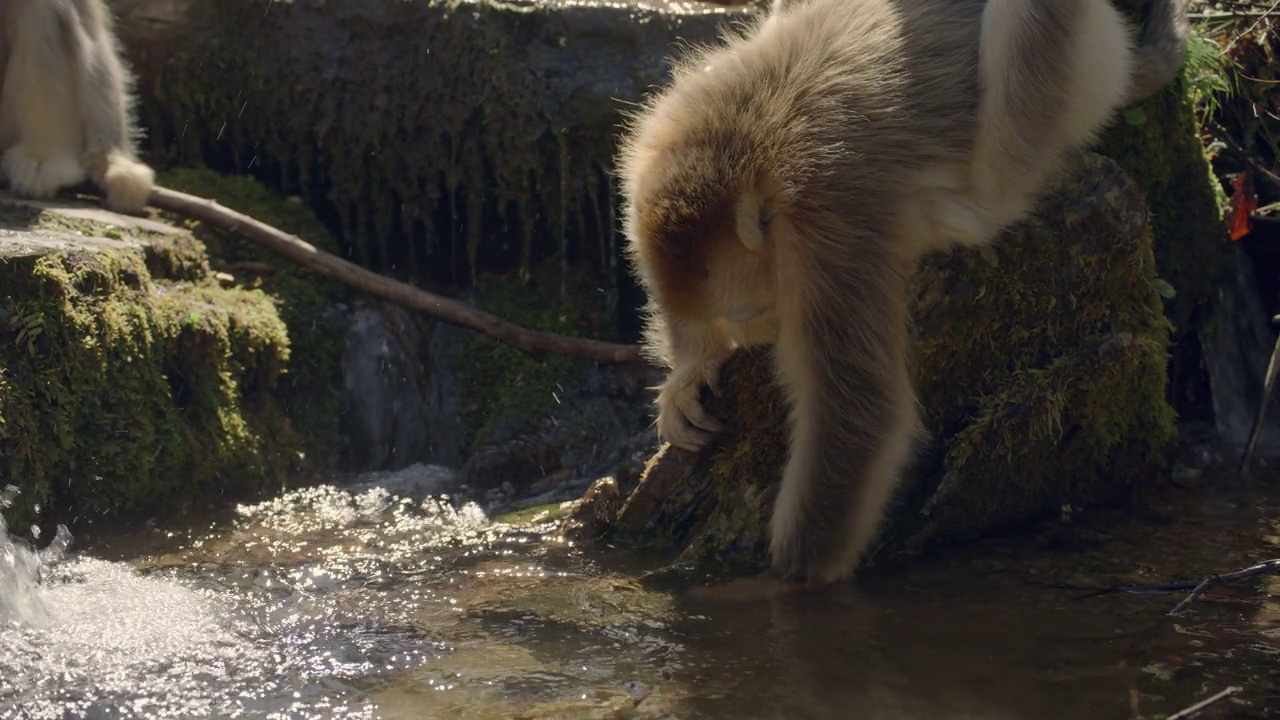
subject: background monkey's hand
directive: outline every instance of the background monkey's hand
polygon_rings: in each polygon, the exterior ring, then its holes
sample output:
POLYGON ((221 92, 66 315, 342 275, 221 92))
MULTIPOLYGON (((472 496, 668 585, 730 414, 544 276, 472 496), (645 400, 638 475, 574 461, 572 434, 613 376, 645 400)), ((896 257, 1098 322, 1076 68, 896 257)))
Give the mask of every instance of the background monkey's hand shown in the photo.
POLYGON ((723 427, 719 420, 708 414, 702 406, 700 398, 701 387, 705 385, 718 395, 720 388, 720 369, 729 354, 715 353, 698 357, 676 365, 665 382, 658 387, 657 405, 659 410, 657 422, 659 436, 673 445, 691 451, 697 451, 707 444, 715 433, 719 432, 723 427))

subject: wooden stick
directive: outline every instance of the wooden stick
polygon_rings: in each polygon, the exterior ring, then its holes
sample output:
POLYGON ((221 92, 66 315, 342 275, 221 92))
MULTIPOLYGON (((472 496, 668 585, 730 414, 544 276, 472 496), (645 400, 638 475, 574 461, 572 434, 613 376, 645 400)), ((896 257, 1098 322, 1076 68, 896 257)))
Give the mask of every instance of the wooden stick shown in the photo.
POLYGON ((1181 613, 1189 604, 1212 588, 1234 580, 1248 579, 1259 575, 1274 574, 1280 571, 1280 559, 1273 559, 1258 563, 1247 568, 1224 574, 1207 576, 1197 583, 1188 595, 1173 608, 1169 611, 1168 615, 1175 616, 1181 613))
POLYGON ((1242 569, 1225 573, 1210 575, 1198 580, 1183 581, 1155 584, 1133 585, 1117 585, 1101 587, 1059 582, 1038 583, 1061 589, 1088 591, 1079 598, 1080 600, 1113 593, 1138 594, 1190 591, 1188 595, 1167 613, 1171 616, 1177 616, 1192 602, 1214 587, 1238 580, 1249 579, 1260 575, 1280 574, 1280 558, 1263 561, 1242 569))
POLYGON ((1217 702, 1240 692, 1243 688, 1236 686, 1230 686, 1218 693, 1192 705, 1167 717, 1166 720, 1184 720, 1194 716, 1211 705, 1217 702))
MULTIPOLYGON (((1273 348, 1266 371, 1263 393, 1259 401, 1259 405, 1249 437, 1241 456, 1238 468, 1239 475, 1249 478, 1251 460, 1264 427, 1265 415, 1273 393, 1277 376, 1280 372, 1280 336, 1278 336, 1273 348)), ((1273 324, 1280 319, 1278 315, 1272 318, 1273 324)))
POLYGON ((211 200, 200 198, 166 188, 155 187, 148 202, 156 208, 177 213, 242 236, 280 254, 301 265, 355 289, 405 307, 426 313, 442 321, 483 333, 535 357, 548 353, 580 357, 606 363, 639 363, 645 360, 638 346, 575 338, 521 327, 460 301, 437 295, 371 271, 326 252, 302 240, 211 200))

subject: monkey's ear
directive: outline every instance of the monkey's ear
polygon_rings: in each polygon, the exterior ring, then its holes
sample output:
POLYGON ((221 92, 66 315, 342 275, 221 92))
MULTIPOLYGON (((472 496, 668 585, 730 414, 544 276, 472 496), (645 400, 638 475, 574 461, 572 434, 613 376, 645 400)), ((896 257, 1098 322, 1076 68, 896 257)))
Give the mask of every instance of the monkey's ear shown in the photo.
POLYGON ((749 251, 758 252, 764 247, 764 231, 769 219, 757 193, 753 191, 747 191, 740 196, 736 212, 736 229, 739 240, 749 251))

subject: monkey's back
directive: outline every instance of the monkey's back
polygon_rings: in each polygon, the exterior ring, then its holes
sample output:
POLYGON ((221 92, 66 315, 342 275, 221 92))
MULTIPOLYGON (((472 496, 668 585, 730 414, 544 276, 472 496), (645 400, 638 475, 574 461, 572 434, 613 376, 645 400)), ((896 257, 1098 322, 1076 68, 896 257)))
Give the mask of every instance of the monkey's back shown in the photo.
POLYGON ((642 152, 648 135, 655 145, 668 145, 675 136, 684 148, 708 151, 718 164, 763 166, 779 173, 782 181, 799 189, 806 204, 861 214, 868 223, 892 222, 888 208, 897 206, 919 172, 966 162, 973 140, 978 93, 978 42, 983 0, 807 0, 729 34, 726 45, 695 51, 676 67, 674 83, 653 101, 654 107, 636 128, 635 149, 642 152))

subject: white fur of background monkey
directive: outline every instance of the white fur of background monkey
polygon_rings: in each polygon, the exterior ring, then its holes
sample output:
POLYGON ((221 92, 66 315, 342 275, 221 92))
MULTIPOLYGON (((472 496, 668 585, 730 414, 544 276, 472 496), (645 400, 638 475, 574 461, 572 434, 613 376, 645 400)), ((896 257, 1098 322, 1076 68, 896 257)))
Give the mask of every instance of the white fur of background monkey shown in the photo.
POLYGON ((13 192, 35 198, 49 198, 60 189, 91 179, 104 193, 106 206, 119 212, 142 213, 154 184, 154 170, 136 159, 136 134, 132 110, 132 77, 124 65, 109 10, 103 0, 4 0, 0 5, 4 31, 0 36, 0 70, 4 85, 0 92, 0 172, 13 192))
POLYGON ((658 432, 679 448, 701 449, 722 426, 700 406, 700 387, 716 388, 720 366, 736 347, 772 343, 776 376, 790 401, 790 451, 769 527, 773 572, 789 579, 823 585, 853 571, 876 534, 887 503, 922 430, 909 367, 909 279, 924 252, 989 242, 1032 210, 1072 154, 1088 145, 1122 106, 1149 95, 1177 75, 1183 61, 1188 31, 1185 0, 1157 0, 1141 42, 1107 0, 779 0, 770 14, 681 59, 669 86, 650 97, 630 121, 619 152, 627 246, 634 271, 650 295, 647 348, 671 369, 658 391, 658 432))

